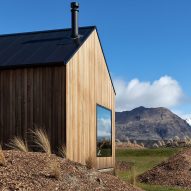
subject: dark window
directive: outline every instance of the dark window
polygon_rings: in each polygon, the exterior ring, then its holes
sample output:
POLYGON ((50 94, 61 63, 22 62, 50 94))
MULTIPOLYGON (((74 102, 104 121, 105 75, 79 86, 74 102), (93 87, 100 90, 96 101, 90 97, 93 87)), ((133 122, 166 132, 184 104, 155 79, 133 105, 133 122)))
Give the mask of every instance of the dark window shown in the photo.
POLYGON ((96 108, 97 112, 97 146, 97 157, 111 157, 112 155, 112 111, 102 106, 98 105, 97 106, 96 108))

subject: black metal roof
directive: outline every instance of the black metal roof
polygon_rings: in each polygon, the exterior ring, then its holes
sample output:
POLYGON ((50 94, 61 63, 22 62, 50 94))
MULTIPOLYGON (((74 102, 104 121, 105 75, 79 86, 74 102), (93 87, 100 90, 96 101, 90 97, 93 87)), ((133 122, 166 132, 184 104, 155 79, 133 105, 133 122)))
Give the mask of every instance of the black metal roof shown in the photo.
MULTIPOLYGON (((52 30, 32 32, 18 33, 14 34, 0 35, 0 69, 17 68, 44 65, 66 64, 72 57, 90 35, 96 27, 94 26, 90 26, 88 27, 80 27, 79 30, 80 38, 76 39, 71 39, 71 29, 66 29, 52 30)), ((115 93, 115 90, 109 70, 108 66, 106 61, 107 68, 113 87, 115 93)), ((99 37, 100 45, 101 43, 100 39, 99 37)), ((104 59, 105 57, 104 53, 103 51, 104 59)))
POLYGON ((50 30, 46 31, 33 32, 21 33, 5 35, 0 35, 0 68, 9 68, 24 67, 34 65, 41 65, 46 64, 44 65, 59 63, 66 64, 69 60, 75 53, 89 36, 96 27, 92 26, 90 27, 83 27, 79 28, 80 38, 76 39, 71 39, 71 29, 50 30))

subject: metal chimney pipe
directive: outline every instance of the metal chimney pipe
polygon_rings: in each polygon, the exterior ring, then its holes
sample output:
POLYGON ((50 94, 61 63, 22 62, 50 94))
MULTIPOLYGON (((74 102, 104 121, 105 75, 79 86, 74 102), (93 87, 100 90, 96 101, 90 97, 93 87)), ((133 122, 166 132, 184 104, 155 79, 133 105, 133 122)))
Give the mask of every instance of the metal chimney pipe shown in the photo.
POLYGON ((72 15, 71 13, 72 28, 72 32, 71 37, 74 38, 74 39, 79 37, 78 22, 78 15, 79 9, 78 11, 79 5, 80 4, 76 2, 72 2, 71 5, 71 11, 72 15))

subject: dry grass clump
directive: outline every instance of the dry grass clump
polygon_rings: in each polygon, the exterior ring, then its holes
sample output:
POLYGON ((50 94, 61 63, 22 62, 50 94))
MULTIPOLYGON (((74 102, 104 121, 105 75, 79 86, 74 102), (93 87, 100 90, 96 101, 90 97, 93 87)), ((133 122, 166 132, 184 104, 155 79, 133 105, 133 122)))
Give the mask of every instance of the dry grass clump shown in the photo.
POLYGON ((45 130, 39 129, 35 129, 37 130, 31 132, 34 134, 35 138, 35 143, 45 152, 50 155, 51 153, 51 147, 49 139, 47 134, 45 130))
POLYGON ((177 136, 174 137, 174 142, 176 142, 180 141, 180 138, 177 136))
POLYGON ((133 164, 133 166, 131 168, 131 172, 130 183, 135 186, 136 184, 136 175, 135 164, 133 164))
POLYGON ((156 143, 154 143, 153 146, 153 148, 159 148, 158 144, 156 143))
POLYGON ((174 145, 172 146, 179 147, 179 143, 178 142, 174 142, 174 145))
POLYGON ((51 161, 49 165, 50 170, 49 177, 54 178, 58 180, 59 180, 61 174, 61 170, 60 163, 55 161, 51 161))
POLYGON ((162 145, 162 146, 166 146, 165 142, 164 141, 164 140, 161 141, 162 145))
POLYGON ((3 153, 2 146, 0 144, 0 166, 5 166, 6 164, 6 162, 5 157, 3 153))
POLYGON ((159 139, 158 144, 158 146, 161 147, 164 145, 162 143, 159 139))
POLYGON ((16 150, 24 152, 28 152, 29 151, 28 147, 27 142, 22 139, 23 138, 18 137, 14 137, 10 142, 8 146, 13 149, 16 150))
POLYGON ((94 163, 92 157, 88 157, 85 161, 86 166, 88 169, 92 169, 94 165, 94 163))
POLYGON ((142 146, 144 148, 145 147, 144 143, 141 143, 140 146, 142 146))
POLYGON ((62 145, 60 149, 59 147, 59 153, 62 158, 66 158, 66 152, 67 154, 66 146, 64 145, 62 145))

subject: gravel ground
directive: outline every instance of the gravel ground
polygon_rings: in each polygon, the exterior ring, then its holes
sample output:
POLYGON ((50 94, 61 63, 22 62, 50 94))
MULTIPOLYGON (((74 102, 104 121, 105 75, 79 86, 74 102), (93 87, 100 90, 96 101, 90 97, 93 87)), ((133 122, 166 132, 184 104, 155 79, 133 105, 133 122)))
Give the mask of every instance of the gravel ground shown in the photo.
POLYGON ((140 191, 140 189, 135 188, 116 177, 108 174, 101 173, 96 170, 92 169, 88 169, 84 166, 78 163, 73 162, 66 159, 63 159, 54 155, 49 156, 49 155, 42 153, 38 153, 30 152, 26 153, 17 151, 3 151, 6 161, 6 166, 0 166, 0 190, 13 191, 11 190, 42 191, 66 190, 75 191, 94 191, 110 190, 117 191, 140 191))
POLYGON ((141 182, 160 185, 176 186, 186 188, 191 188, 191 149, 187 149, 170 158, 170 159, 165 162, 164 162, 150 170, 144 173, 138 177, 140 181, 141 182))

